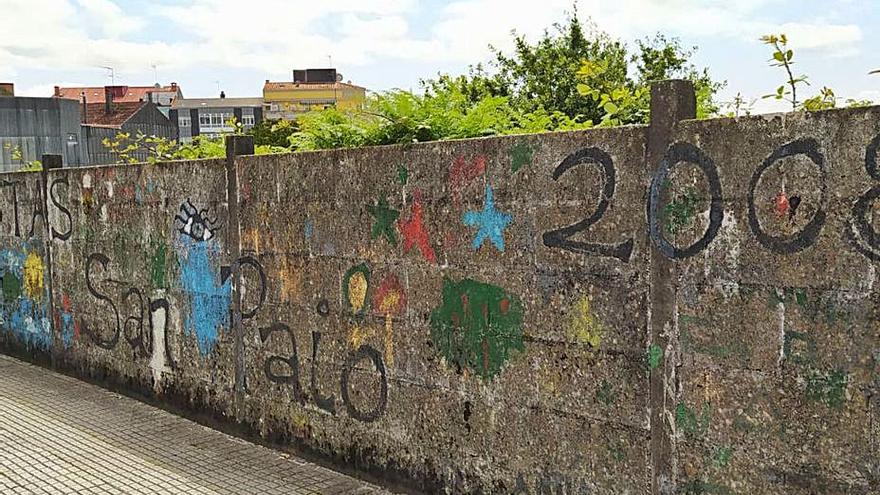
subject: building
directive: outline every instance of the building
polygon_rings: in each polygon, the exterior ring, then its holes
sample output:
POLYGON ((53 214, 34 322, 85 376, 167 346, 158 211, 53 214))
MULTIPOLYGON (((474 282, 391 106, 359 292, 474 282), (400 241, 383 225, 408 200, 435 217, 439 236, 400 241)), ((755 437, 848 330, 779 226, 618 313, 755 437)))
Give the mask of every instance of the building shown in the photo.
POLYGON ((178 126, 179 142, 189 142, 195 136, 218 137, 225 133, 232 133, 235 129, 229 124, 232 117, 247 130, 263 121, 263 98, 226 98, 222 91, 219 98, 189 99, 176 99, 172 104, 169 116, 172 123, 178 126))
POLYGON ((81 127, 80 105, 76 101, 64 99, 0 96, 0 171, 12 171, 19 170, 27 163, 42 159, 43 154, 61 154, 63 166, 78 166, 88 163, 86 152, 80 144, 84 142, 81 127), (21 154, 20 158, 13 157, 13 150, 18 150, 21 154))
POLYGON ((294 81, 290 82, 277 82, 265 81, 263 92, 263 106, 265 118, 294 120, 299 115, 314 110, 322 110, 328 108, 336 108, 342 110, 350 110, 362 107, 366 96, 366 88, 347 83, 341 82, 341 75, 332 69, 317 69, 297 70, 293 72, 294 81))
POLYGON ((168 86, 160 86, 158 83, 152 86, 128 86, 122 85, 91 87, 71 87, 63 88, 55 85, 55 97, 77 100, 81 102, 84 96, 87 104, 98 103, 104 103, 106 91, 112 92, 114 102, 120 103, 153 102, 164 115, 168 116, 172 102, 183 97, 181 89, 174 81, 168 86))
POLYGON ((14 96, 14 84, 10 83, 0 83, 0 96, 14 96))
MULTIPOLYGON (((83 104, 83 135, 90 164, 108 164, 118 162, 118 157, 103 145, 104 138, 113 139, 120 133, 128 133, 133 137, 141 133, 148 136, 161 137, 170 140, 177 140, 176 127, 158 108, 156 104, 149 101, 115 101, 113 88, 108 87, 104 102, 89 103, 83 104)), ((132 155, 140 161, 145 161, 148 157, 146 152, 137 152, 132 155)))

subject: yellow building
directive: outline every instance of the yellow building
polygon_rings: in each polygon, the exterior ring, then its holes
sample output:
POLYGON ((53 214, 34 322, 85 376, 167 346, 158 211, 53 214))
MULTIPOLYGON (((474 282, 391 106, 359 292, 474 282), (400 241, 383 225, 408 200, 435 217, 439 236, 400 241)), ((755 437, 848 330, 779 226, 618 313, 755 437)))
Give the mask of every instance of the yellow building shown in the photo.
POLYGON ((334 107, 341 110, 350 110, 362 107, 365 100, 365 88, 348 83, 339 82, 334 69, 311 69, 300 71, 294 71, 294 82, 273 82, 266 80, 263 90, 264 117, 271 119, 279 119, 294 120, 296 116, 314 110, 320 110, 334 107))

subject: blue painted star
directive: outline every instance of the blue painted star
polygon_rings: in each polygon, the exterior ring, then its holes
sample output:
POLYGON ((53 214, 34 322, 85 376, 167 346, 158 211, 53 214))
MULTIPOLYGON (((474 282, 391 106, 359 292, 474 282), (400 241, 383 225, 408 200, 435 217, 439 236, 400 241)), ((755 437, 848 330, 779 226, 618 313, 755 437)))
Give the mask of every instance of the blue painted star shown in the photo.
POLYGON ((492 187, 487 184, 485 194, 484 206, 482 211, 469 211, 464 214, 463 221, 467 226, 478 226, 479 230, 476 235, 472 243, 473 249, 479 249, 487 238, 492 242, 499 251, 504 251, 504 238, 503 233, 508 224, 512 221, 512 217, 508 214, 500 212, 495 209, 492 187))

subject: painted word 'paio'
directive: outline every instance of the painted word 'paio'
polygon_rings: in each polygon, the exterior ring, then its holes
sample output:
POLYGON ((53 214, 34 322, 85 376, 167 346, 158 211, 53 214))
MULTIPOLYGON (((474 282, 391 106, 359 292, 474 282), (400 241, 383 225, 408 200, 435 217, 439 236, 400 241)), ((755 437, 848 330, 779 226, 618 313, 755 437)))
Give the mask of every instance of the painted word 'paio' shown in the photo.
MULTIPOLYGON (((386 411, 388 399, 388 383, 386 369, 381 353, 369 345, 364 344, 348 354, 340 376, 340 393, 343 404, 349 416, 360 421, 369 422, 377 420, 386 411), (356 366, 364 360, 371 362, 379 378, 379 396, 373 408, 368 410, 359 409, 353 402, 350 395, 350 377, 356 366)), ((300 377, 300 366, 295 335, 291 328, 283 323, 278 322, 259 330, 260 338, 264 344, 276 332, 286 335, 290 342, 292 352, 289 357, 269 356, 264 363, 264 373, 269 381, 291 386, 293 398, 302 405, 306 403, 307 397, 302 388, 300 377), (289 369, 289 374, 279 374, 272 370, 275 364, 281 364, 289 369)), ((336 413, 335 399, 331 396, 324 396, 319 389, 317 381, 318 371, 318 353, 322 333, 314 331, 311 333, 312 343, 310 378, 310 391, 313 403, 321 409, 332 414, 336 413)))
MULTIPOLYGON (((816 242, 827 220, 827 166, 818 141, 812 138, 800 138, 784 144, 771 153, 754 172, 749 182, 748 197, 748 225, 755 238, 765 248, 777 254, 793 254, 808 248, 816 242), (766 232, 758 220, 755 193, 758 184, 766 171, 781 160, 797 156, 804 156, 817 168, 819 182, 819 201, 814 214, 804 227, 792 234, 772 235, 766 232)), ((694 256, 705 250, 719 233, 724 217, 722 186, 717 166, 709 155, 693 144, 681 142, 670 145, 652 177, 648 193, 647 216, 648 229, 651 240, 661 253, 672 259, 682 259, 694 256), (668 177, 672 168, 680 163, 688 163, 696 166, 704 175, 708 184, 710 200, 708 224, 701 238, 686 247, 677 247, 667 240, 660 225, 662 193, 668 184, 668 177)), ((615 193, 616 173, 612 158, 605 152, 596 148, 585 148, 570 154, 553 170, 552 177, 556 181, 569 170, 577 166, 597 165, 604 176, 604 186, 597 208, 591 216, 570 225, 545 232, 542 237, 545 246, 583 254, 615 258, 628 263, 634 242, 630 237, 614 245, 571 240, 575 234, 588 230, 601 219, 606 212, 615 193)), ((875 185, 859 197, 852 209, 846 236, 856 250, 873 261, 880 261, 880 237, 868 220, 871 205, 880 197, 880 185, 875 185)), ((867 146, 865 156, 865 168, 871 178, 880 181, 878 166, 878 151, 880 140, 879 134, 867 146)))

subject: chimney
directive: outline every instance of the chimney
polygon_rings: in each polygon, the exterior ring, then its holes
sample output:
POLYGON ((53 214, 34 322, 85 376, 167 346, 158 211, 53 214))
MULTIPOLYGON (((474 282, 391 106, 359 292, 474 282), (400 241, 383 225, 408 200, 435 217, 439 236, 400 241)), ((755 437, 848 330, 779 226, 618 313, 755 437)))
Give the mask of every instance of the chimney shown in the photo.
POLYGON ((178 86, 176 82, 171 82, 171 90, 172 92, 176 92, 178 90, 178 86))
POLYGON ((113 92, 109 87, 105 87, 105 114, 111 114, 113 107, 113 92))
POLYGON ((221 99, 225 99, 226 96, 224 91, 221 91, 220 93, 220 97, 221 99))
POLYGON ((60 97, 61 95, 60 87, 56 85, 55 87, 54 85, 54 96, 56 97, 60 97))

